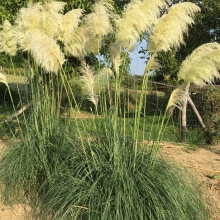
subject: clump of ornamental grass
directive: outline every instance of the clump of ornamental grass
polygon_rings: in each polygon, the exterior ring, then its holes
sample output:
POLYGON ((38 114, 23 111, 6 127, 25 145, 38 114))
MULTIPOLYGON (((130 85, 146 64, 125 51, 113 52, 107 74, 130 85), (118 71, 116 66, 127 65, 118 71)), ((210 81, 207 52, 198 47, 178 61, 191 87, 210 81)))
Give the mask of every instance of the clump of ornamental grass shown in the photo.
POLYGON ((53 219, 147 219, 175 219, 178 215, 178 219, 208 219, 206 209, 200 194, 197 182, 183 170, 171 165, 157 157, 154 168, 150 168, 150 156, 147 145, 144 149, 139 147, 137 154, 135 144, 132 136, 133 128, 123 120, 119 122, 117 128, 115 128, 111 117, 105 119, 103 123, 95 121, 95 124, 92 141, 85 143, 86 155, 82 153, 76 155, 73 160, 80 161, 67 173, 64 172, 56 177, 57 181, 56 184, 49 188, 48 192, 42 194, 41 200, 43 203, 37 216, 44 219, 46 214, 51 214, 53 219), (120 149, 116 157, 114 150, 116 143, 120 149), (124 127, 128 128, 128 135, 124 134, 124 127), (117 138, 115 141, 115 132, 117 138))
POLYGON ((31 80, 30 84, 33 103, 31 107, 31 114, 23 118, 24 125, 20 127, 20 133, 14 136, 14 141, 1 156, 0 168, 1 196, 4 203, 9 205, 23 203, 31 208, 30 216, 34 219, 60 219, 68 220, 77 219, 101 219, 105 220, 114 219, 165 219, 190 219, 209 219, 204 201, 199 190, 199 186, 195 179, 183 170, 157 157, 153 158, 153 167, 152 162, 151 150, 154 146, 139 144, 140 140, 134 139, 135 127, 124 118, 120 118, 114 108, 106 109, 106 117, 83 120, 79 118, 72 119, 61 119, 58 115, 50 113, 60 102, 55 96, 50 96, 48 84, 36 86, 35 82, 31 80), (86 123, 90 123, 91 129, 87 132, 86 123), (40 102, 43 97, 44 102, 40 102))
POLYGON ((14 132, 11 126, 12 138, 11 143, 4 152, 1 153, 0 172, 2 174, 0 182, 4 185, 1 189, 1 198, 5 204, 12 205, 16 203, 21 203, 28 204, 32 209, 32 205, 36 202, 39 188, 50 176, 55 170, 59 170, 67 157, 71 150, 67 150, 69 144, 67 143, 69 140, 65 133, 68 128, 65 121, 61 121, 59 112, 60 104, 60 97, 56 94, 61 91, 54 90, 51 94, 51 90, 57 82, 55 74, 51 77, 50 84, 42 85, 35 82, 39 80, 38 78, 30 78, 29 88, 30 88, 29 95, 30 103, 28 113, 25 112, 17 117, 15 117, 16 122, 16 132, 14 132), (11 168, 6 173, 4 170, 8 165, 11 164, 11 168), (57 152, 56 156, 53 152, 57 152), (14 175, 14 179, 10 178, 14 175), (6 183, 10 181, 10 185, 6 183))
MULTIPOLYGON (((22 126, 17 117, 20 132, 14 136, 14 144, 2 154, 0 162, 0 178, 2 199, 6 202, 12 204, 23 202, 30 206, 33 219, 66 219, 98 219, 107 220, 124 219, 129 220, 138 219, 158 219, 162 220, 173 219, 209 219, 198 185, 195 180, 181 169, 157 157, 158 149, 158 143, 161 138, 163 122, 159 129, 155 145, 151 146, 144 145, 144 137, 141 133, 146 127, 141 128, 140 115, 146 113, 141 111, 146 102, 144 93, 147 88, 147 73, 145 73, 140 98, 136 103, 135 116, 133 126, 124 118, 119 118, 120 106, 121 76, 119 66, 123 63, 120 56, 121 50, 129 50, 133 48, 134 44, 144 31, 157 37, 156 27, 161 9, 167 9, 167 1, 161 0, 148 0, 140 1, 134 0, 127 6, 121 18, 115 20, 116 31, 111 25, 110 21, 113 17, 111 2, 100 1, 94 4, 94 9, 92 13, 81 18, 83 14, 82 10, 73 11, 64 15, 63 10, 65 3, 50 1, 43 3, 31 4, 19 11, 15 26, 9 31, 15 31, 17 36, 17 43, 20 49, 27 50, 42 69, 37 68, 33 70, 34 77, 30 79, 30 113, 22 115, 22 126), (106 105, 102 106, 103 113, 102 118, 89 119, 83 120, 79 118, 61 119, 59 111, 62 89, 67 92, 69 103, 71 108, 71 97, 74 98, 71 88, 68 94, 69 83, 63 71, 62 66, 65 61, 64 53, 82 58, 90 52, 99 53, 102 42, 102 38, 114 30, 116 38, 114 44, 117 48, 112 48, 112 61, 111 65, 116 70, 115 77, 115 90, 112 104, 109 109, 106 105), (86 123, 91 123, 92 129, 87 130, 86 123), (70 23, 71 18, 75 21, 71 27, 70 23), (46 79, 39 83, 40 76, 46 79)), ((106 83, 112 74, 107 69, 101 70, 100 74, 95 75, 93 70, 83 62, 80 71, 84 74, 81 78, 85 85, 84 89, 97 110, 100 84, 106 83)), ((180 7, 187 8, 182 15, 181 20, 184 24, 178 31, 178 40, 187 30, 186 26, 192 23, 191 18, 198 9, 197 6, 182 3, 180 7)), ((145 69, 150 71, 155 64, 154 53, 164 49, 161 39, 156 40, 152 37, 153 46, 151 64, 145 69)), ((168 13, 161 19, 165 21, 171 19, 178 23, 179 19, 178 12, 172 16, 168 13)), ((168 50, 174 47, 179 47, 173 35, 168 41, 168 50)), ((166 22, 166 35, 172 34, 173 28, 168 28, 169 22, 166 22)), ((3 82, 5 77, 1 76, 3 82)))
MULTIPOLYGON (((201 196, 197 182, 183 170, 156 157, 154 168, 150 166, 150 155, 147 147, 136 149, 134 141, 131 134, 133 129, 125 120, 121 120, 115 128, 112 118, 108 117, 102 120, 94 120, 93 130, 88 138, 84 137, 82 141, 79 137, 80 133, 76 135, 71 134, 66 126, 62 127, 63 123, 54 123, 54 129, 52 134, 47 133, 43 128, 41 132, 34 132, 34 126, 30 126, 24 130, 27 136, 22 142, 17 142, 3 154, 0 166, 0 179, 4 186, 2 194, 8 203, 24 202, 31 207, 33 219, 92 219, 131 219, 165 219, 189 219, 208 219, 206 208, 201 196), (114 151, 115 145, 119 147, 116 156, 114 151), (124 127, 128 128, 128 136, 124 132, 124 127)), ((74 121, 71 126, 78 126, 74 121)))

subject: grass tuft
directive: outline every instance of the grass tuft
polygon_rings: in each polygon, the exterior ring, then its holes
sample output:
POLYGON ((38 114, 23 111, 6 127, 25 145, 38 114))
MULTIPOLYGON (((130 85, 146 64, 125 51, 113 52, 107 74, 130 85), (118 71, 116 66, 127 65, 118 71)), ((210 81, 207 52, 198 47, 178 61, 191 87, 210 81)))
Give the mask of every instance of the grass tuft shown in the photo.
POLYGON ((44 140, 32 130, 26 130, 27 134, 32 136, 20 142, 16 142, 14 146, 7 149, 3 156, 0 166, 0 180, 4 185, 3 192, 4 198, 7 203, 13 203, 26 202, 32 209, 34 219, 61 219, 65 220, 72 219, 107 219, 132 219, 158 219, 162 220, 173 219, 208 219, 206 208, 201 196, 198 185, 195 180, 184 171, 157 157, 153 169, 150 165, 150 155, 148 151, 149 146, 138 148, 138 152, 135 152, 135 144, 130 135, 124 136, 122 127, 120 123, 116 130, 111 123, 111 118, 106 118, 104 121, 94 120, 93 129, 88 141, 85 137, 83 144, 77 136, 72 133, 68 133, 68 129, 64 130, 62 126, 56 129, 48 139, 44 140), (114 163, 114 147, 116 143, 118 146, 117 164, 114 163), (117 142, 115 142, 113 132, 117 132, 117 142))

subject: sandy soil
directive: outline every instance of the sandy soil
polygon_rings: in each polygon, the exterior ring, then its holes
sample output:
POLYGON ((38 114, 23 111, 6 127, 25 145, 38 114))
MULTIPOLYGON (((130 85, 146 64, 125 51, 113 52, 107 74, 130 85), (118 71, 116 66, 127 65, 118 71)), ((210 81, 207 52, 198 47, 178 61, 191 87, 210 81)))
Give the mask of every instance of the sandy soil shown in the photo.
MULTIPOLYGON (((12 208, 5 206, 4 205, 0 203, 0 220, 27 220, 28 218, 27 213, 26 215, 25 209, 22 205, 18 205, 12 208)), ((0 140, 0 152, 1 152, 5 149, 6 145, 6 143, 4 141, 0 140)))
POLYGON ((163 143, 162 148, 160 154, 163 157, 167 157, 179 165, 187 168, 198 180, 201 184, 202 189, 204 197, 208 204, 208 208, 211 213, 212 220, 220 220, 220 145, 201 148, 194 151, 188 150, 186 146, 178 146, 173 144, 167 143, 163 143))
POLYGON ((26 215, 24 207, 20 206, 16 206, 12 208, 14 209, 1 205, 0 206, 0 219, 3 220, 27 220, 28 218, 27 213, 26 215))
MULTIPOLYGON (((175 163, 181 166, 185 167, 192 173, 193 173, 201 184, 202 189, 204 193, 204 197, 207 201, 208 207, 210 211, 212 216, 212 220, 220 220, 220 145, 216 146, 200 148, 195 151, 189 151, 186 146, 176 145, 169 143, 162 143, 162 147, 160 151, 160 154, 162 157, 169 158, 175 163)), ((22 206, 17 206, 11 209, 0 204, 0 220, 27 220, 28 218, 22 206)), ((5 146, 4 142, 0 140, 0 150, 3 150, 5 146)))

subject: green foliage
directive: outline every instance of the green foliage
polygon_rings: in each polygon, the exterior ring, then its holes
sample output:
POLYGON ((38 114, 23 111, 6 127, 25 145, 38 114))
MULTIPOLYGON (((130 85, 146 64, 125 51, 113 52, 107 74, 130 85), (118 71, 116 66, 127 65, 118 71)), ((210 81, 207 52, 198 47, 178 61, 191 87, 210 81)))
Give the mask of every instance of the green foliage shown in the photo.
POLYGON ((198 146, 203 144, 205 143, 205 139, 206 139, 205 135, 202 131, 201 133, 201 128, 197 127, 198 128, 189 128, 188 131, 187 135, 188 135, 187 139, 187 143, 191 146, 193 147, 191 148, 196 148, 196 145, 198 148, 198 146))
MULTIPOLYGON (((53 120, 53 133, 49 133, 45 126, 37 132, 34 124, 27 127, 23 131, 27 136, 21 142, 17 142, 4 153, 0 167, 0 179, 4 186, 2 193, 5 202, 10 203, 24 202, 31 206, 34 219, 46 219, 50 216, 54 219, 116 219, 165 219, 176 219, 177 214, 179 219, 208 219, 207 212, 200 195, 196 181, 181 169, 171 165, 160 159, 156 159, 154 169, 150 165, 150 155, 147 150, 148 146, 138 148, 137 152, 133 151, 135 145, 129 132, 126 136, 123 130, 125 122, 119 123, 116 129, 112 123, 112 118, 108 117, 102 122, 94 120, 93 131, 88 138, 84 137, 82 143, 78 136, 70 131, 67 124, 53 120), (119 146, 117 166, 114 162, 114 144, 119 146), (115 142, 113 133, 117 132, 117 143, 115 142)), ((131 132, 133 127, 126 126, 131 132)))
POLYGON ((67 11, 69 9, 77 8, 75 9, 79 8, 84 9, 87 13, 90 12, 91 12, 92 6, 96 1, 97 3, 97 0, 87 1, 89 0, 76 0, 74 1, 66 1, 67 3, 66 7, 67 11))
MULTIPOLYGON (((68 88, 69 81, 57 81, 57 76, 49 74, 51 84, 37 84, 38 80, 30 80, 31 96, 32 105, 29 114, 22 115, 18 120, 17 133, 13 133, 12 145, 8 147, 2 156, 0 166, 0 181, 2 185, 1 191, 2 199, 6 205, 21 203, 27 204, 31 209, 32 218, 44 220, 49 218, 56 219, 109 219, 175 219, 178 214, 179 219, 209 219, 208 215, 197 184, 195 180, 182 170, 156 157, 152 158, 151 149, 158 146, 150 144, 144 144, 143 140, 157 140, 161 122, 161 117, 142 117, 137 125, 137 112, 134 118, 120 118, 116 110, 121 103, 116 101, 114 107, 106 108, 101 118, 88 119, 72 118, 61 119, 59 114, 60 100, 56 95, 60 90, 51 90, 58 83, 58 88, 63 89, 62 85, 68 88)), ((169 126, 169 133, 163 136, 169 136, 172 131, 169 126)), ((116 89, 114 99, 118 98, 116 89)), ((116 81, 115 88, 120 88, 116 81)), ((66 93, 70 96, 71 92, 66 93)))
POLYGON ((160 65, 158 69, 153 76, 154 81, 162 81, 165 83, 172 85, 178 85, 177 75, 179 71, 179 67, 180 63, 175 57, 175 54, 170 52, 161 52, 157 57, 158 60, 160 65))
POLYGON ((207 92, 205 96, 206 100, 205 107, 205 112, 204 117, 205 115, 205 121, 210 132, 213 138, 213 142, 216 144, 218 144, 220 139, 220 94, 220 89, 216 86, 210 86, 210 87, 207 91, 207 92))
POLYGON ((8 0, 4 0, 6 1, 1 2, 0 11, 0 23, 3 23, 6 19, 12 22, 13 22, 17 13, 19 8, 26 6, 26 5, 28 1, 27 0, 23 1, 25 0, 18 0, 14 1, 8 0))

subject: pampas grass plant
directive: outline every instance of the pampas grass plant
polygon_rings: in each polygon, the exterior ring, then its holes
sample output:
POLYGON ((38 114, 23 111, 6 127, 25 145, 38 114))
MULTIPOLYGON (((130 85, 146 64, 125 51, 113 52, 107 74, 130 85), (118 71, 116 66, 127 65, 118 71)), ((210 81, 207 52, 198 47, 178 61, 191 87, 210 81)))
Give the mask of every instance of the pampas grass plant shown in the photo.
POLYGON ((184 83, 175 90, 172 93, 169 100, 168 107, 172 107, 178 106, 178 103, 181 103, 182 117, 182 138, 184 142, 186 138, 186 114, 187 102, 189 102, 197 118, 207 137, 207 143, 212 145, 212 137, 205 125, 196 107, 188 94, 189 92, 190 83, 194 84, 201 87, 207 84, 213 84, 214 80, 220 78, 219 70, 220 66, 220 59, 219 54, 220 56, 219 44, 214 42, 215 43, 210 43, 204 44, 194 50, 192 54, 185 59, 181 66, 180 70, 178 74, 179 79, 184 80, 184 83), (175 95, 177 91, 180 91, 185 86, 185 92, 179 93, 178 96, 175 95))
POLYGON ((154 27, 152 33, 149 38, 148 46, 148 50, 152 53, 159 51, 169 51, 172 49, 177 48, 177 50, 180 46, 180 45, 184 43, 184 38, 183 33, 187 33, 188 31, 188 26, 194 23, 193 18, 195 14, 195 13, 200 11, 200 8, 194 4, 189 2, 183 2, 185 3, 180 3, 173 6, 169 9, 168 13, 163 15, 158 21, 156 25, 154 27))
POLYGON ((186 82, 189 82, 199 86, 203 86, 207 83, 212 84, 214 80, 220 78, 219 70, 220 66, 220 44, 213 42, 215 43, 209 43, 201 45, 201 46, 194 50, 192 54, 186 58, 186 60, 182 63, 181 68, 178 74, 178 79, 182 79, 186 82))
POLYGON ((96 78, 94 74, 94 70, 88 65, 84 62, 83 61, 79 69, 79 71, 84 75, 81 78, 81 79, 83 83, 83 89, 88 92, 87 93, 89 97, 88 99, 97 107, 98 103, 98 98, 96 92, 94 91, 96 86, 95 86, 97 82, 96 78))
POLYGON ((64 56, 55 40, 52 40, 54 39, 48 37, 45 33, 39 30, 34 30, 32 31, 27 33, 25 39, 26 44, 29 45, 23 50, 26 51, 30 51, 30 53, 37 63, 41 65, 45 70, 47 72, 53 72, 57 73, 58 71, 64 63, 65 61, 64 56))
POLYGON ((188 88, 191 83, 201 87, 207 84, 213 84, 214 80, 220 78, 219 70, 220 66, 220 61, 219 57, 220 53, 220 45, 217 42, 204 44, 194 50, 192 54, 188 56, 182 64, 180 70, 177 77, 185 82, 172 92, 169 100, 167 108, 174 107, 178 107, 182 110, 182 103, 186 102, 189 98, 188 89, 185 91, 188 84, 188 88))
POLYGON ((132 50, 136 44, 139 39, 140 35, 141 34, 146 31, 149 31, 152 27, 157 21, 157 17, 160 12, 160 8, 163 8, 167 6, 166 1, 162 0, 154 0, 156 1, 146 0, 142 1, 138 0, 133 0, 135 1, 131 1, 131 3, 126 6, 122 15, 122 18, 116 20, 116 26, 118 31, 116 33, 116 39, 121 42, 121 43, 124 48, 128 48, 128 50, 132 50))
MULTIPOLYGON (((75 99, 72 89, 62 66, 65 59, 58 40, 69 41, 63 42, 64 50, 73 55, 82 58, 89 52, 99 53, 104 36, 113 31, 116 37, 115 44, 121 51, 131 49, 142 31, 150 31, 153 25, 156 25, 161 7, 167 8, 166 1, 158 0, 148 0, 140 1, 136 0, 127 5, 122 17, 118 19, 116 31, 110 22, 113 17, 111 2, 101 1, 95 4, 93 12, 81 20, 82 10, 73 11, 66 15, 62 14, 64 3, 51 1, 43 3, 30 4, 27 8, 20 9, 15 27, 19 39, 18 43, 21 48, 27 50, 30 54, 29 63, 33 73, 29 83, 30 89, 29 101, 32 103, 28 114, 22 114, 18 121, 19 127, 19 132, 13 135, 13 143, 1 154, 0 166, 1 197, 4 202, 11 205, 18 203, 27 204, 31 209, 31 218, 42 220, 46 219, 63 220, 81 219, 122 220, 144 219, 175 220, 196 219, 207 220, 209 217, 197 183, 191 176, 176 166, 172 165, 158 157, 158 146, 145 144, 144 131, 147 121, 143 122, 141 130, 141 115, 146 116, 143 107, 146 103, 144 92, 147 87, 147 73, 145 73, 140 98, 136 103, 135 117, 131 123, 121 112, 120 104, 122 78, 120 72, 123 65, 120 54, 113 50, 112 54, 113 60, 111 64, 115 71, 115 90, 110 105, 105 104, 109 101, 104 96, 101 118, 96 116, 91 121, 80 118, 60 118, 60 104, 63 89, 67 94, 71 109, 71 99, 75 99), (37 12, 35 22, 30 20, 32 11, 37 12), (45 25, 54 21, 54 26, 44 31, 45 25), (76 21, 71 28, 69 20, 70 16, 76 21), (67 27, 58 27, 66 23, 67 27), (91 40, 86 34, 91 33, 91 40)), ((95 105, 97 110, 98 103, 96 98, 101 90, 100 86, 113 78, 113 73, 105 68, 96 75, 94 70, 83 61, 80 70, 83 74, 81 78, 90 99, 95 105)), ((161 138, 162 123, 159 130, 156 140, 161 138)))

